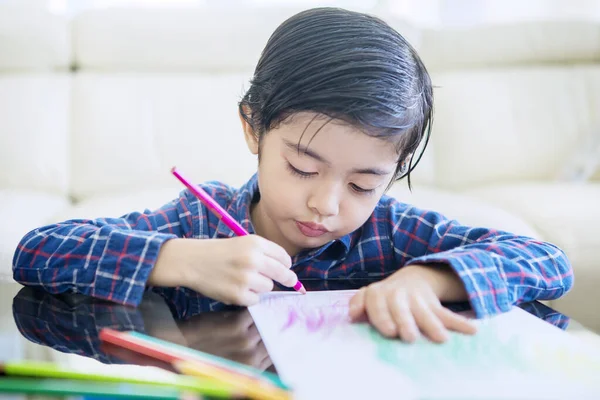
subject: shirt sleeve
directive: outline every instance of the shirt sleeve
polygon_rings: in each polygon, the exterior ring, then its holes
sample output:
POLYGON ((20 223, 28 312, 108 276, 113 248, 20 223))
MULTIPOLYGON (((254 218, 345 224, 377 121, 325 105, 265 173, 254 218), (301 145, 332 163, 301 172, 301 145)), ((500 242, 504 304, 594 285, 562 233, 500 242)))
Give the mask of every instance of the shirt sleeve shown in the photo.
POLYGON ((560 297, 572 287, 574 278, 572 268, 564 252, 554 245, 531 238, 491 229, 464 226, 454 220, 450 220, 435 212, 422 210, 400 203, 392 203, 389 208, 390 212, 391 234, 396 262, 400 265, 424 264, 429 265, 444 264, 450 266, 458 275, 464 284, 472 307, 478 318, 508 311, 513 305, 538 299, 554 299, 560 297))
POLYGON ((13 258, 13 278, 24 285, 41 287, 50 293, 77 292, 101 299, 129 305, 137 306, 141 300, 145 289, 147 280, 158 256, 161 246, 169 239, 181 237, 191 237, 201 215, 200 203, 185 190, 179 197, 155 211, 133 212, 118 218, 101 218, 93 220, 71 220, 38 228, 25 235, 18 245, 13 258))

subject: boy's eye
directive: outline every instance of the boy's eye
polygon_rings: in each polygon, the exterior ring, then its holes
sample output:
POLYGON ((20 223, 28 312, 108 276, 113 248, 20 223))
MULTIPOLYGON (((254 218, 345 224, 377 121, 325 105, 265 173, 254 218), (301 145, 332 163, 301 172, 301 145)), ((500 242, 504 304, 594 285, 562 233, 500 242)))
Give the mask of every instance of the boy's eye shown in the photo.
POLYGON ((376 191, 374 190, 376 189, 366 189, 359 186, 353 183, 350 183, 350 186, 352 190, 360 194, 370 194, 376 191))
POLYGON ((301 177, 307 178, 313 176, 317 174, 316 172, 307 172, 300 170, 292 165, 292 164, 288 162, 287 165, 289 170, 294 174, 301 177))

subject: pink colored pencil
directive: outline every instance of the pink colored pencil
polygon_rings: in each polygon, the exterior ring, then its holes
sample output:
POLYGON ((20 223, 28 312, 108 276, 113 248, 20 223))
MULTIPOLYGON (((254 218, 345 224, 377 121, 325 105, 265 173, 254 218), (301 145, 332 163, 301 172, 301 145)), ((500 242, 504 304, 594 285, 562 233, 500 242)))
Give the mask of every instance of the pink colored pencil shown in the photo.
MULTIPOLYGON (((171 170, 172 174, 180 181, 204 204, 220 219, 238 236, 244 236, 249 234, 242 226, 205 191, 200 187, 192 183, 187 178, 183 177, 177 168, 173 167, 171 170)), ((306 293, 306 291, 300 280, 293 287, 297 292, 306 293)))

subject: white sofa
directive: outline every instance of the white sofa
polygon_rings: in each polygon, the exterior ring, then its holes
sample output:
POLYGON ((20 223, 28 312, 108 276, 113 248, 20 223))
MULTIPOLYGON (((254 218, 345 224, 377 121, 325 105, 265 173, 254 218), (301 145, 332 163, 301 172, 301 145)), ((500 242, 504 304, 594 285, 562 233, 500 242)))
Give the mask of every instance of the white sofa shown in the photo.
MULTIPOLYGON (((181 188, 168 171, 175 164, 197 181, 219 179, 238 186, 253 173, 256 162, 244 148, 236 107, 269 34, 295 9, 250 10, 168 9, 109 9, 90 11, 68 19, 47 13, 0 5, 0 278, 10 281, 12 256, 17 242, 27 231, 41 225, 75 217, 117 216, 132 210, 158 207, 178 194, 181 188)), ((575 182, 562 177, 573 161, 591 157, 590 149, 600 142, 600 21, 546 21, 468 28, 422 28, 381 14, 384 18, 406 36, 421 53, 436 86, 436 113, 431 147, 414 177, 415 189, 411 195, 402 181, 390 191, 401 200, 440 211, 467 224, 495 227, 555 242, 567 252, 574 266, 576 283, 571 293, 551 305, 600 332, 600 314, 593 309, 600 303, 600 263, 593 257, 600 244, 600 174, 575 182)))

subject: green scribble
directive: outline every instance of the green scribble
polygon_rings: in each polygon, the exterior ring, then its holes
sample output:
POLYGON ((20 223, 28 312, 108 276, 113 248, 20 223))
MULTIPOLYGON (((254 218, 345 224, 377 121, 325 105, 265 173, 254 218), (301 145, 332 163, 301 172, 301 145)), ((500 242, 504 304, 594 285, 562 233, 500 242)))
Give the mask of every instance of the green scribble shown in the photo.
POLYGON ((436 344, 422 337, 412 344, 405 343, 398 339, 389 339, 384 337, 372 327, 366 324, 356 326, 357 330, 370 339, 376 346, 376 355, 382 361, 398 369, 404 374, 414 380, 422 382, 440 374, 445 374, 459 370, 464 372, 494 370, 500 369, 525 372, 534 368, 532 360, 528 359, 525 349, 516 336, 509 338, 505 341, 500 341, 491 326, 481 326, 477 334, 472 336, 452 332, 448 341, 443 344, 436 344))

